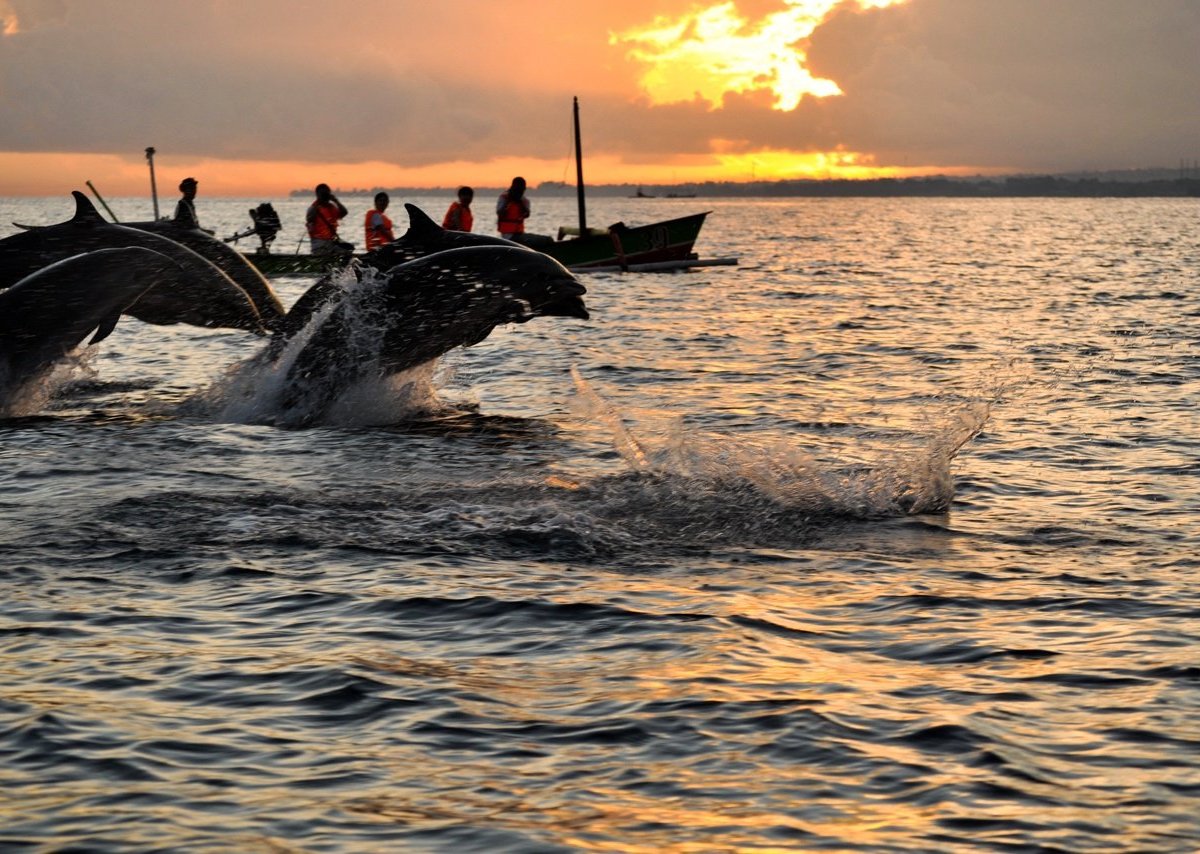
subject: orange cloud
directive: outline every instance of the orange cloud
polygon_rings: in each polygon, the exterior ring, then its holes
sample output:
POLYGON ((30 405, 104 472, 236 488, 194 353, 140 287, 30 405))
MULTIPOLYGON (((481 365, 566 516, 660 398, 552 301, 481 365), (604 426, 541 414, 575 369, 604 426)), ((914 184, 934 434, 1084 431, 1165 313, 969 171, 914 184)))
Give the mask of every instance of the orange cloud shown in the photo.
POLYGON ((907 0, 786 0, 786 8, 753 22, 740 14, 733 0, 720 4, 692 11, 673 19, 659 16, 652 24, 609 35, 611 43, 628 45, 627 58, 645 67, 639 84, 655 104, 673 103, 701 98, 716 108, 727 93, 771 92, 775 110, 793 111, 805 95, 822 98, 843 94, 836 81, 815 77, 806 66, 805 41, 837 8, 852 4, 864 9, 897 5, 907 0))

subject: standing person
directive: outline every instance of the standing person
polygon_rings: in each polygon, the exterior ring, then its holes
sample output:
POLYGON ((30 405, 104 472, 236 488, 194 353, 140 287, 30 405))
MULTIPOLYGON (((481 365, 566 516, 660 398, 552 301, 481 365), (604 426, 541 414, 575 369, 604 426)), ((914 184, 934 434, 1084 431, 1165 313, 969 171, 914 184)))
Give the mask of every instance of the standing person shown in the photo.
POLYGON ((530 202, 525 196, 526 182, 523 177, 518 176, 513 178, 509 188, 498 197, 496 209, 498 220, 498 229, 501 236, 522 243, 525 230, 525 221, 531 214, 530 202))
POLYGON ((364 221, 365 237, 365 247, 367 251, 371 251, 395 240, 392 222, 385 212, 390 202, 388 194, 384 192, 378 192, 374 198, 374 207, 367 211, 364 221))
POLYGON ((306 214, 306 225, 310 240, 312 254, 343 254, 353 247, 339 240, 337 230, 339 221, 348 215, 348 209, 336 198, 327 184, 323 183, 317 185, 314 191, 316 199, 308 208, 306 214))
POLYGON ((471 232, 473 227, 473 214, 470 207, 474 194, 473 187, 463 186, 457 190, 457 201, 452 203, 448 209, 442 225, 444 229, 465 232, 471 232))
POLYGON ((201 228, 196 214, 194 201, 197 193, 198 183, 194 177, 187 177, 180 182, 179 187, 182 196, 177 203, 172 221, 181 227, 202 230, 211 235, 213 231, 201 228))

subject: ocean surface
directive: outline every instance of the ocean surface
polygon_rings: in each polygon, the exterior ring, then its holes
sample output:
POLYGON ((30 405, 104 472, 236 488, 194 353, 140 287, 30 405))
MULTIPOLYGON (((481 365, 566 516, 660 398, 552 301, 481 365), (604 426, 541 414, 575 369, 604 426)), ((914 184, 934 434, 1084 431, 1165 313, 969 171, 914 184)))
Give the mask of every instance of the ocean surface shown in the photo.
MULTIPOLYGON (((325 423, 305 429, 278 428, 237 371, 263 344, 248 333, 146 325, 129 318, 0 420, 0 850, 7 852, 960 852, 1192 852, 1200 848, 1200 212, 1198 200, 699 199, 595 199, 588 221, 636 224, 711 208, 697 251, 741 263, 684 273, 583 275, 591 321, 539 317, 380 388, 349 389, 325 423)), ((0 236, 72 215, 67 192, 53 199, 0 199, 0 236)), ((199 196, 199 219, 223 237, 249 225, 254 200, 199 196)), ((551 233, 574 218, 574 200, 533 198, 532 230, 551 233)), ((306 199, 271 199, 285 222, 279 252, 299 245, 306 199)), ((122 219, 150 219, 148 199, 109 199, 122 219)), ((274 281, 286 306, 310 284, 298 278, 274 281)), ((354 241, 369 198, 347 198, 354 241)), ((439 220, 450 198, 392 199, 421 205, 439 220)))

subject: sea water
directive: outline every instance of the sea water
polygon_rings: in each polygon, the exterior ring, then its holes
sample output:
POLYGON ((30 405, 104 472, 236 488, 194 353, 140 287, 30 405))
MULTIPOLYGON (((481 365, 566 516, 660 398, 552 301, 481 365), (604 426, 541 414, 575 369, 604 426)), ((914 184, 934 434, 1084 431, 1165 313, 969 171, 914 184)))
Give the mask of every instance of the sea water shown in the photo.
MULTIPOLYGON (((445 357, 402 384, 356 390, 320 426, 294 430, 273 425, 243 367, 263 343, 247 333, 122 322, 105 342, 79 353, 0 427, 0 851, 1194 851, 1200 844, 1200 424, 1200 245, 1197 200, 593 199, 588 220, 637 224, 711 208, 696 251, 740 263, 673 274, 583 274, 592 320, 536 319, 445 357)), ((0 236, 72 215, 62 198, 0 200, 0 236)), ((247 226, 256 199, 198 199, 199 219, 223 238, 247 226)), ((574 200, 533 198, 532 229, 550 234, 574 216, 574 200)), ((277 252, 302 245, 303 199, 272 200, 285 222, 277 252)), ((392 199, 400 231, 407 200, 439 218, 450 198, 392 199)), ((118 217, 150 219, 147 199, 113 199, 118 217)), ((370 199, 347 197, 351 241, 370 199)), ((311 282, 275 280, 285 306, 311 282)))

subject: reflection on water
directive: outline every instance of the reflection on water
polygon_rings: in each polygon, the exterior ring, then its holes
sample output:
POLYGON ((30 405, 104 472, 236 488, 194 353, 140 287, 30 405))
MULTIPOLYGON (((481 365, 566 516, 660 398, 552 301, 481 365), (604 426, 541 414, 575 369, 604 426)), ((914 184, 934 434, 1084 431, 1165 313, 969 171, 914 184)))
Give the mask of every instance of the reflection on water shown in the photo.
MULTIPOLYGON (((262 343, 239 333, 125 323, 17 417, 0 423, 0 786, 0 848, 13 850, 468 851, 860 850, 1181 851, 1197 848, 1198 754, 1196 412, 1194 205, 1185 200, 902 200, 717 200, 699 250, 743 263, 681 275, 589 275, 590 322, 544 320, 504 330, 424 371, 419 401, 385 386, 363 391, 326 427, 280 431, 259 417, 270 378, 248 382, 244 364, 262 343)), ((679 212, 696 200, 609 200, 593 216, 632 222, 679 212)), ((0 200, 0 223, 56 221, 54 201, 0 200)), ((204 221, 232 234, 252 201, 208 201, 204 221)), ((574 201, 537 200, 534 231, 553 232, 574 201)), ((286 226, 299 233, 303 202, 276 203, 286 226)), ((307 283, 276 282, 287 305, 307 283)))

